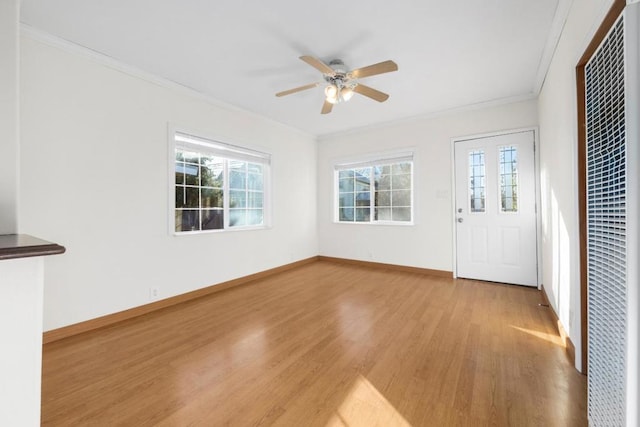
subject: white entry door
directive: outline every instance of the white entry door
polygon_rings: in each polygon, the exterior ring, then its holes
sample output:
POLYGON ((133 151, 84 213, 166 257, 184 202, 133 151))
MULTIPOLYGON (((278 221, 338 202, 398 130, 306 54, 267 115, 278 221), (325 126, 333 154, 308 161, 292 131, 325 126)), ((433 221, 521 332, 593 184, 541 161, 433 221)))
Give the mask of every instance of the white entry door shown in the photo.
POLYGON ((534 158, 534 131, 526 131, 510 134, 454 142, 455 165, 456 219, 456 271, 457 277, 531 286, 537 286, 536 196, 534 158))

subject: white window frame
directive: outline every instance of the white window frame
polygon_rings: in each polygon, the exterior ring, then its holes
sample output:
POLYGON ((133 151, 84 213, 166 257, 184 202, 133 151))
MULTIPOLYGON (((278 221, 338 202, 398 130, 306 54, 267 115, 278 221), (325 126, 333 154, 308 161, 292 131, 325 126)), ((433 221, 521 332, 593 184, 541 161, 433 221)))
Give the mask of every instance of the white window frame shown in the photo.
MULTIPOLYGON (((472 153, 482 153, 483 159, 483 179, 485 180, 485 184, 483 188, 485 192, 484 206, 482 211, 476 211, 472 210, 471 201, 472 189, 470 185, 472 176, 470 168, 468 168, 467 173, 467 212, 471 215, 487 215, 487 199, 486 195, 487 187, 487 177, 486 158, 486 154, 484 150, 479 148, 474 148, 469 150, 467 156, 472 153)), ((475 164, 471 166, 475 168, 475 164)))
POLYGON ((333 167, 333 222, 339 224, 376 225, 409 226, 415 225, 415 205, 414 194, 415 168, 414 155, 413 151, 403 151, 401 152, 395 152, 374 154, 362 156, 354 159, 345 159, 334 162, 333 167), (375 189, 373 185, 370 186, 371 201, 370 208, 370 221, 341 221, 339 214, 339 171, 393 164, 407 162, 411 163, 410 208, 411 221, 374 220, 374 211, 376 207, 373 202, 375 199, 375 189))
POLYGON ((271 227, 271 154, 264 151, 247 147, 245 143, 241 146, 221 141, 225 138, 211 137, 201 132, 195 132, 169 125, 168 136, 168 196, 168 223, 169 233, 176 236, 266 229, 271 227), (175 168, 176 148, 183 148, 220 157, 225 159, 223 189, 223 228, 217 229, 182 231, 177 231, 175 217, 176 208, 175 197, 176 187, 175 168), (261 225, 229 226, 229 185, 228 160, 236 160, 261 164, 263 168, 263 220, 261 225))
POLYGON ((520 185, 520 181, 519 158, 520 147, 517 143, 512 145, 502 145, 497 147, 498 180, 497 186, 498 186, 498 201, 497 213, 500 215, 518 215, 520 212, 520 207, 518 206, 515 211, 503 211, 501 192, 502 192, 502 181, 501 183, 502 174, 500 170, 501 162, 500 156, 501 150, 507 148, 511 148, 516 150, 516 162, 517 166, 516 175, 516 187, 518 192, 516 196, 519 198, 520 185))

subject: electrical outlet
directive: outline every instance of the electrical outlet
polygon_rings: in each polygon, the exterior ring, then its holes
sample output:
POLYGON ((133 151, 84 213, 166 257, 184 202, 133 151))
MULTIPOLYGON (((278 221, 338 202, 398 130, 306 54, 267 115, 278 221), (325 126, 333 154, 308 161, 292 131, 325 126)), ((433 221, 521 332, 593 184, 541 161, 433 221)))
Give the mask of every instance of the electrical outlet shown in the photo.
POLYGON ((154 287, 150 287, 152 288, 149 288, 149 300, 154 300, 158 299, 159 293, 159 292, 158 288, 154 287))

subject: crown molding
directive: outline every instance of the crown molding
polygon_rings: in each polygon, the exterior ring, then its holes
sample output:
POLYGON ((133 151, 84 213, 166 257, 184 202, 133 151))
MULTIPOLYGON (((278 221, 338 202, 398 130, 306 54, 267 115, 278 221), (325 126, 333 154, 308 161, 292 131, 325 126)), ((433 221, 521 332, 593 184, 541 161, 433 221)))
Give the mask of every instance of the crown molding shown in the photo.
POLYGON ((219 100, 194 89, 174 81, 143 70, 123 62, 117 59, 87 47, 59 37, 21 22, 20 29, 21 36, 87 59, 104 66, 186 96, 198 99, 216 107, 248 115, 256 119, 267 122, 316 140, 317 136, 302 130, 242 108, 219 100))
MULTIPOLYGON (((66 52, 77 55, 109 68, 173 91, 205 102, 216 107, 241 113, 295 132, 305 137, 320 141, 339 136, 349 135, 398 125, 476 110, 532 100, 537 98, 548 69, 549 64, 539 67, 536 90, 526 94, 484 101, 453 108, 434 111, 427 113, 345 130, 316 135, 303 130, 228 103, 219 100, 194 89, 171 80, 140 69, 97 51, 51 34, 22 22, 20 28, 21 36, 59 49, 66 52)), ((550 36, 543 57, 550 62, 566 19, 565 15, 561 20, 557 17, 567 14, 573 0, 559 0, 559 5, 554 20, 554 28, 558 27, 556 40, 550 36), (551 48, 551 54, 547 53, 551 48)))
POLYGON ((573 0, 559 0, 556 9, 549 33, 538 67, 533 87, 533 93, 539 95, 542 88, 561 37, 573 2, 573 0))
POLYGON ((346 130, 319 135, 318 140, 319 142, 337 137, 357 134, 369 131, 382 129, 408 123, 417 122, 472 111, 529 101, 537 99, 538 93, 529 93, 527 94, 495 99, 448 109, 439 110, 419 115, 374 124, 346 130))

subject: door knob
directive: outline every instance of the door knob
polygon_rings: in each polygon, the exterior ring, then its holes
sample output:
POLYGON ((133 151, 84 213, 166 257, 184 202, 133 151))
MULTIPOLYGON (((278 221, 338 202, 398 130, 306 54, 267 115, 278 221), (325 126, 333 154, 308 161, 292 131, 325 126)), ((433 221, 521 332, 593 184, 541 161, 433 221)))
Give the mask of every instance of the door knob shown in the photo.
POLYGON ((463 218, 458 218, 457 221, 458 223, 462 223, 463 222, 463 218))

